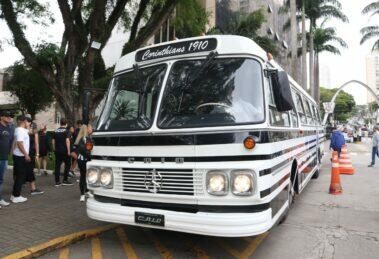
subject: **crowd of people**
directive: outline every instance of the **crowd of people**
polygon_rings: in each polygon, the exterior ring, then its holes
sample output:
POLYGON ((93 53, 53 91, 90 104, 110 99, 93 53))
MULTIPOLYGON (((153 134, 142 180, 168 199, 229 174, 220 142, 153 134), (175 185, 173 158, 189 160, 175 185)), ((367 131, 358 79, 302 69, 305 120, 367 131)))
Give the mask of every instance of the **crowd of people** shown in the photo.
POLYGON ((72 126, 69 127, 65 118, 60 119, 60 127, 53 132, 51 144, 48 137, 46 125, 41 126, 39 130, 30 116, 24 115, 17 116, 15 126, 13 122, 13 115, 10 111, 2 110, 0 112, 0 208, 11 204, 3 198, 3 185, 4 175, 7 170, 9 157, 11 154, 13 161, 13 187, 10 199, 11 202, 16 203, 26 202, 28 198, 21 196, 23 185, 30 185, 30 192, 31 196, 44 194, 43 190, 37 188, 36 175, 47 174, 47 162, 50 151, 54 152, 55 158, 54 175, 55 187, 74 185, 69 179, 76 177, 74 171, 78 165, 80 173, 79 183, 80 191, 80 201, 84 201, 88 191, 86 184, 86 163, 90 158, 90 154, 92 147, 92 129, 91 125, 84 125, 81 121, 77 121, 76 127, 72 126), (64 163, 64 169, 63 178, 61 182, 61 167, 64 163))

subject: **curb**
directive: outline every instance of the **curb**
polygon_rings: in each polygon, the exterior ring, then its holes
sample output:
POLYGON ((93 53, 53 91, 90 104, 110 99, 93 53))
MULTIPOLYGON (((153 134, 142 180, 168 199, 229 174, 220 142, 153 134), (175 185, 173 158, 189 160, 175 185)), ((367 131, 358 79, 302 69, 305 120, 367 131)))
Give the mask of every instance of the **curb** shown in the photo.
POLYGON ((96 236, 106 231, 111 230, 117 227, 119 225, 113 224, 108 225, 92 229, 82 231, 71 234, 53 239, 44 243, 33 246, 21 251, 2 257, 2 259, 12 259, 35 258, 52 251, 56 249, 64 247, 77 242, 91 237, 96 236))

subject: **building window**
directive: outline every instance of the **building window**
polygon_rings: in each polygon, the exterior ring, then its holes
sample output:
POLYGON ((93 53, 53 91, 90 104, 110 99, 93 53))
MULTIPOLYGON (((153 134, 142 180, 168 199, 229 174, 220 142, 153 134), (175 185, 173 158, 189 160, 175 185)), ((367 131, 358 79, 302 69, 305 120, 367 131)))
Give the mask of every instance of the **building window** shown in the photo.
POLYGON ((280 38, 278 33, 275 33, 275 40, 280 41, 280 38))
POLYGON ((269 35, 273 35, 274 33, 273 29, 270 27, 267 29, 267 34, 269 35))
POLYGON ((284 39, 282 42, 282 46, 286 49, 288 49, 288 45, 286 41, 284 39))
POLYGON ((269 3, 268 5, 267 12, 270 13, 274 12, 273 11, 272 7, 269 3))

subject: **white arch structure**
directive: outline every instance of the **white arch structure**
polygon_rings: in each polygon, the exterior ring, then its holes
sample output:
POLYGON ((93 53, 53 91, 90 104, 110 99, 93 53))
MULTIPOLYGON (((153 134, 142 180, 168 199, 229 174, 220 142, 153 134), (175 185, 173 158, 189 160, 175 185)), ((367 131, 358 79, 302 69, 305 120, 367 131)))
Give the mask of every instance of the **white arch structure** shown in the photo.
MULTIPOLYGON (((356 80, 351 80, 345 83, 341 86, 340 86, 338 90, 334 95, 331 101, 331 103, 335 104, 335 100, 339 93, 347 86, 352 83, 356 83, 366 88, 375 98, 379 106, 379 96, 377 96, 375 92, 367 85, 360 81, 356 80)), ((323 125, 325 125, 328 117, 331 113, 325 113, 323 121, 323 125)))

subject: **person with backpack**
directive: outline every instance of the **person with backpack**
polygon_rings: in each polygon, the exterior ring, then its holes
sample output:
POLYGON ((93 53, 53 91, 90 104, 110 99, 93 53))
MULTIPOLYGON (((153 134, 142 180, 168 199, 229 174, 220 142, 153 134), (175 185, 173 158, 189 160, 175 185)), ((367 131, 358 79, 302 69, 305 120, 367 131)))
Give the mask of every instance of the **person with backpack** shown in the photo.
POLYGON ((339 127, 338 129, 334 128, 331 138, 330 145, 330 149, 331 149, 338 152, 338 156, 340 156, 341 150, 343 145, 345 145, 345 139, 342 133, 343 129, 343 127, 339 127))

